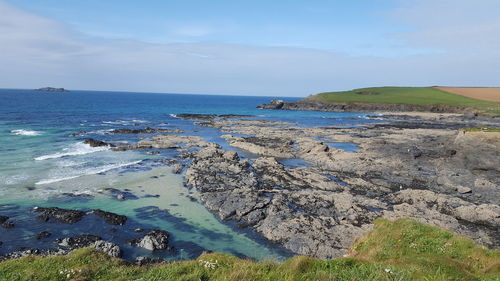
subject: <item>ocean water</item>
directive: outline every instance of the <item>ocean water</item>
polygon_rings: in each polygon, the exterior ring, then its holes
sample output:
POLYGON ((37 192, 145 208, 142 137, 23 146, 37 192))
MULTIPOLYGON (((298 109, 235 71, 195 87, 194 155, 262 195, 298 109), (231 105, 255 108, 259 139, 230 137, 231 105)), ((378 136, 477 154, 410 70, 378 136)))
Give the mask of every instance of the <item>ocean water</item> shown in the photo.
MULTIPOLYGON (((173 260, 195 257, 204 250, 230 253, 256 259, 284 259, 290 254, 278 246, 270 244, 249 229, 239 229, 227 222, 221 222, 196 201, 196 191, 184 188, 182 175, 174 175, 162 160, 175 157, 174 151, 164 151, 159 155, 150 155, 140 151, 113 152, 107 148, 93 148, 83 143, 83 138, 92 138, 114 142, 131 143, 151 135, 121 134, 106 134, 109 130, 125 128, 138 129, 147 127, 184 130, 184 135, 196 135, 228 147, 216 129, 196 126, 193 121, 176 118, 175 113, 258 115, 260 119, 287 121, 303 126, 354 126, 367 121, 364 114, 320 112, 260 110, 255 106, 269 101, 272 97, 257 97, 163 94, 119 92, 75 91, 64 93, 49 93, 26 90, 0 89, 0 215, 7 215, 17 224, 14 229, 0 228, 0 255, 24 247, 50 248, 54 239, 79 234, 92 233, 119 244, 124 250, 125 258, 132 259, 140 255, 153 256, 173 260), (116 229, 91 215, 86 216, 84 220, 73 225, 52 224, 49 229, 54 234, 48 239, 37 240, 32 237, 37 233, 47 229, 47 224, 36 219, 33 210, 33 206, 50 206, 85 210, 100 209, 126 215, 129 219, 126 225, 116 229), (171 244, 175 247, 174 251, 151 252, 127 245, 126 237, 142 235, 135 232, 136 228, 148 229, 159 228, 171 233, 171 244), (113 189, 126 190, 130 197, 123 201, 117 201, 113 189), (71 135, 79 132, 86 132, 76 136, 71 135)), ((293 166, 302 163, 291 159, 289 164, 293 166)), ((353 148, 347 144, 343 144, 348 150, 353 148)), ((282 98, 289 101, 296 98, 282 98)))

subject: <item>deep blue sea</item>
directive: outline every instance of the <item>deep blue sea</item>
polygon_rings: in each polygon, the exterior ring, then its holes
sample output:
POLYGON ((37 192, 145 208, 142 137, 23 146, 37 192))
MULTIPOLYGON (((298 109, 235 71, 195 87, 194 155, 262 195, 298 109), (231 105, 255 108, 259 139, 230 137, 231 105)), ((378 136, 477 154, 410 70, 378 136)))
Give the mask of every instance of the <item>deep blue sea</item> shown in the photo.
MULTIPOLYGON (((9 216, 16 225, 13 229, 0 229, 0 255, 24 247, 47 248, 53 246, 53 239, 91 232, 118 244, 124 249, 124 257, 130 259, 143 255, 159 257, 172 260, 196 257, 203 250, 225 252, 257 259, 282 259, 289 254, 278 246, 269 244, 250 230, 239 230, 230 223, 220 221, 190 197, 196 197, 196 192, 184 187, 182 176, 173 174, 163 160, 174 157, 174 152, 163 152, 159 155, 151 155, 138 151, 114 152, 106 148, 92 148, 81 141, 86 138, 93 138, 105 141, 131 143, 151 135, 126 135, 108 134, 108 130, 124 128, 138 129, 147 127, 185 130, 183 135, 197 135, 228 148, 218 129, 196 126, 193 121, 176 118, 175 113, 258 115, 260 119, 287 121, 303 126, 355 126, 361 122, 367 122, 364 114, 323 112, 259 110, 255 106, 268 102, 273 97, 260 97, 84 91, 74 91, 61 93, 0 89, 0 215, 9 216), (36 219, 33 210, 33 206, 52 206, 88 210, 97 208, 125 215, 130 219, 118 230, 89 215, 82 221, 73 225, 50 224, 51 237, 40 240, 32 238, 38 233, 48 229, 47 224, 36 219), (141 235, 133 231, 137 228, 160 228, 172 234, 170 239, 175 251, 151 252, 128 246, 126 239, 131 235, 141 235), (118 201, 111 188, 130 193, 130 200, 118 201), (76 136, 70 135, 79 132, 86 132, 76 136)), ((352 148, 350 144, 342 144, 348 149, 352 148)), ((290 101, 298 98, 279 98, 290 101)))

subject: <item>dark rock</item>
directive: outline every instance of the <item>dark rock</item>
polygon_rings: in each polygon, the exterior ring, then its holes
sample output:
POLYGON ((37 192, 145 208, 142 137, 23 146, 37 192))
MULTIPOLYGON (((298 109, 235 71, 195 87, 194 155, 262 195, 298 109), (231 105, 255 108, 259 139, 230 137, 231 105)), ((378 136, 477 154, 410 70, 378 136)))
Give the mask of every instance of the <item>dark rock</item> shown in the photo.
POLYGON ((38 240, 50 237, 52 234, 52 233, 45 231, 43 231, 39 233, 34 237, 38 240))
POLYGON ((130 240, 129 243, 134 246, 141 247, 152 251, 159 250, 163 250, 168 249, 168 239, 169 235, 166 231, 160 230, 152 230, 147 234, 141 238, 130 240))
POLYGON ((378 111, 391 112, 400 112, 423 111, 441 113, 466 113, 470 112, 470 108, 456 106, 444 105, 432 105, 393 104, 371 103, 323 103, 318 101, 313 98, 306 98, 295 102, 286 102, 279 100, 272 100, 270 104, 264 104, 257 106, 257 108, 283 110, 299 110, 312 111, 355 112, 374 112, 378 111))
POLYGON ((64 88, 45 87, 42 88, 36 89, 35 90, 35 91, 48 92, 69 92, 69 90, 67 90, 64 88))
POLYGON ((39 255, 43 252, 38 249, 24 249, 16 251, 0 256, 0 261, 11 259, 13 259, 25 257, 35 255, 39 255))
POLYGON ((408 152, 412 155, 414 159, 421 157, 423 154, 423 153, 418 147, 414 146, 412 146, 412 147, 408 149, 408 152))
POLYGON ((114 197, 118 200, 135 200, 139 199, 139 197, 128 191, 124 190, 123 191, 115 188, 107 188, 103 190, 113 197, 114 197))
POLYGON ((50 197, 49 200, 50 201, 54 200, 55 201, 88 201, 93 199, 94 197, 93 195, 87 194, 65 193, 61 193, 50 197))
POLYGON ((14 228, 15 226, 14 222, 10 221, 7 221, 2 224, 1 225, 3 228, 10 229, 14 228))
POLYGON ((51 218, 62 223, 72 224, 77 222, 81 220, 85 216, 85 212, 77 210, 62 209, 57 207, 51 207, 47 208, 43 207, 35 207, 33 211, 41 213, 43 214, 38 217, 42 220, 47 221, 51 218))
POLYGON ((248 115, 228 114, 221 115, 211 114, 176 114, 176 117, 181 118, 187 120, 212 120, 216 118, 230 119, 233 118, 241 118, 256 117, 253 115, 248 115))
POLYGON ((76 137, 74 136, 79 136, 83 135, 87 133, 87 131, 80 131, 76 133, 72 133, 68 136, 76 137))
POLYGON ((58 245, 63 247, 67 247, 71 249, 75 249, 79 248, 88 247, 92 245, 97 241, 102 240, 101 237, 93 235, 80 235, 78 236, 68 237, 60 239, 55 240, 55 241, 58 245))
POLYGON ((257 108, 266 109, 282 109, 284 105, 285 104, 283 100, 279 100, 273 99, 275 100, 271 100, 270 104, 262 104, 258 106, 257 107, 257 108))
POLYGON ((6 216, 0 216, 0 224, 4 223, 5 222, 10 218, 6 216))
POLYGON ((84 140, 84 143, 90 145, 92 147, 98 147, 107 146, 114 147, 114 145, 107 143, 103 141, 97 140, 90 138, 88 138, 84 140))
POLYGON ((69 251, 80 248, 89 247, 95 248, 102 251, 107 254, 113 257, 121 257, 121 250, 116 244, 103 240, 99 237, 94 235, 78 235, 80 236, 68 237, 64 238, 55 240, 58 245, 69 251))
POLYGON ((109 132, 109 133, 118 134, 142 134, 161 133, 183 133, 183 130, 177 129, 168 129, 152 128, 148 127, 144 129, 116 129, 109 132))
POLYGON ((119 215, 111 212, 102 211, 104 210, 94 209, 96 210, 92 210, 92 213, 104 219, 108 224, 117 225, 123 225, 126 223, 127 219, 127 217, 123 215, 119 215))

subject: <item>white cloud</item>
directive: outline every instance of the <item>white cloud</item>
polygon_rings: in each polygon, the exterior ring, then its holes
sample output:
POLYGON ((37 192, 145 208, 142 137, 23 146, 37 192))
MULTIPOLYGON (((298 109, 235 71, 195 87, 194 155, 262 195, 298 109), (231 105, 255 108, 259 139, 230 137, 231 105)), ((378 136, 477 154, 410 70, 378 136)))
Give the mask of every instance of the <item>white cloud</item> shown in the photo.
MULTIPOLYGON (((480 54, 457 55, 453 52, 407 57, 388 58, 356 57, 312 49, 277 47, 263 47, 213 43, 153 44, 135 41, 113 40, 90 38, 70 29, 64 24, 31 14, 4 3, 0 3, 0 87, 32 88, 50 85, 76 89, 86 89, 227 94, 302 96, 322 91, 346 89, 365 86, 403 85, 492 85, 498 82, 497 74, 500 62, 495 50, 486 51, 490 43, 486 42, 480 54)), ((424 33, 437 32, 430 24, 417 32, 404 34, 409 42, 414 41, 430 47, 448 47, 428 39, 430 35, 420 40, 424 33)), ((480 34, 480 25, 470 26, 480 34)), ((454 25, 442 27, 451 30, 454 25)), ((400 16, 408 12, 399 11, 400 16)))
POLYGON ((394 14, 397 20, 414 26, 416 30, 398 35, 397 38, 405 40, 412 46, 421 46, 438 48, 452 52, 459 52, 463 54, 481 54, 484 56, 498 52, 496 50, 500 48, 500 18, 498 14, 500 10, 500 1, 496 0, 481 0, 477 1, 471 0, 414 0, 410 1, 400 1, 403 6, 396 10, 394 14))

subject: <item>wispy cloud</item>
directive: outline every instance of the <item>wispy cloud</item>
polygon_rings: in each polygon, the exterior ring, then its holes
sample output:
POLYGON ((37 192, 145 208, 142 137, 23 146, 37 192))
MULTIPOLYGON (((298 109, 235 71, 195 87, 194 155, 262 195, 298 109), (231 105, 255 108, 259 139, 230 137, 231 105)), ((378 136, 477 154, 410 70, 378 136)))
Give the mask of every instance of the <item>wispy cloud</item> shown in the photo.
POLYGON ((208 26, 198 25, 188 25, 186 26, 182 26, 172 29, 172 33, 179 36, 196 37, 200 37, 208 35, 214 33, 215 31, 214 29, 208 26))

